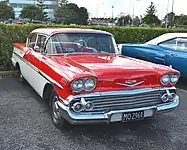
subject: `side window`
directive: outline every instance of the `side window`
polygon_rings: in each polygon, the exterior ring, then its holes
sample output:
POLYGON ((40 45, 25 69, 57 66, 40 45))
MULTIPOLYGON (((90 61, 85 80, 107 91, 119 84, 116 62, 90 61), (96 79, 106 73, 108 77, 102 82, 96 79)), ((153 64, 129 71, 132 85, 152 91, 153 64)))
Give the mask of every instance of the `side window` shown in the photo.
POLYGON ((46 36, 42 35, 38 35, 38 38, 36 46, 40 46, 39 47, 42 52, 44 50, 45 42, 47 38, 46 36))
POLYGON ((159 44, 160 46, 168 48, 176 49, 177 43, 177 39, 171 39, 173 40, 169 40, 159 44))
POLYGON ((28 45, 29 47, 34 48, 35 44, 36 44, 37 34, 33 33, 35 34, 31 34, 28 38, 28 45))
POLYGON ((178 38, 177 43, 177 50, 180 50, 187 51, 187 38, 178 38))

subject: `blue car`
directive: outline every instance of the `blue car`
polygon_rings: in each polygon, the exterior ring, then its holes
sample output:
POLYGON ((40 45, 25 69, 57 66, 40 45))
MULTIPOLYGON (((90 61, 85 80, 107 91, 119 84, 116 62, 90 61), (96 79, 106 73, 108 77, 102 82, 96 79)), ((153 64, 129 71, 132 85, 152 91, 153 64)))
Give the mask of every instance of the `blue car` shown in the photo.
POLYGON ((166 33, 154 39, 143 44, 119 44, 118 47, 120 51, 120 54, 131 57, 148 61, 155 63, 161 64, 173 67, 175 69, 181 72, 181 77, 187 79, 187 33, 166 33))

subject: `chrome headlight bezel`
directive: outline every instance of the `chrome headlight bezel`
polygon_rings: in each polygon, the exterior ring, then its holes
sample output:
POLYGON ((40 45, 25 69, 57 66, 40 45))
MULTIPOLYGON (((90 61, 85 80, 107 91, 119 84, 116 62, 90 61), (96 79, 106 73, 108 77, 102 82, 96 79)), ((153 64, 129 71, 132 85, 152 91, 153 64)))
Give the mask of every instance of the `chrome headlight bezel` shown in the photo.
POLYGON ((96 86, 96 79, 94 78, 88 78, 84 80, 84 90, 87 91, 92 91, 96 86), (92 84, 92 86, 91 86, 88 84, 92 84), (90 87, 87 86, 89 85, 90 87), (92 82, 93 83, 91 83, 91 82, 92 82))
POLYGON ((74 92, 79 92, 83 90, 84 88, 84 81, 81 79, 78 79, 74 80, 71 84, 71 88, 73 91, 74 92), (80 82, 80 85, 82 85, 81 88, 77 88, 77 90, 74 86, 74 84, 78 83, 76 82, 80 82))
POLYGON ((166 85, 170 83, 170 76, 168 74, 164 75, 161 77, 160 81, 163 85, 166 85), (166 81, 163 80, 166 80, 166 81), (166 82, 167 81, 167 82, 166 82))
POLYGON ((95 90, 96 84, 96 78, 92 77, 88 77, 86 78, 80 78, 76 79, 73 81, 72 81, 71 85, 70 85, 73 92, 80 92, 84 90, 88 92, 93 90, 94 88, 95 90), (81 86, 82 84, 81 88, 77 89, 73 87, 75 87, 74 84, 78 83, 76 82, 80 82, 81 86), (92 84, 91 88, 90 86, 89 88, 89 84, 92 84))
POLYGON ((170 76, 170 80, 171 84, 176 84, 179 80, 180 76, 177 74, 171 74, 170 76), (175 80, 174 81, 174 79, 175 79, 175 80))
POLYGON ((160 79, 161 84, 164 85, 169 85, 169 84, 173 85, 177 84, 178 80, 179 82, 180 74, 174 73, 170 73, 172 74, 167 74, 163 75, 160 79))

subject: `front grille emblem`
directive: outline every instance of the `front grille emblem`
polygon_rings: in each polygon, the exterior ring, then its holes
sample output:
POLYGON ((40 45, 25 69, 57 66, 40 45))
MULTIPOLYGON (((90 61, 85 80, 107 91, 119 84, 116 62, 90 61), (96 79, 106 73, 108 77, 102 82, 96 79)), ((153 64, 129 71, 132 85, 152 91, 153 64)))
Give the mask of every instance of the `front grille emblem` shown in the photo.
POLYGON ((125 81, 125 83, 116 83, 116 84, 129 87, 134 87, 143 83, 145 82, 143 81, 138 82, 135 80, 129 80, 125 81))

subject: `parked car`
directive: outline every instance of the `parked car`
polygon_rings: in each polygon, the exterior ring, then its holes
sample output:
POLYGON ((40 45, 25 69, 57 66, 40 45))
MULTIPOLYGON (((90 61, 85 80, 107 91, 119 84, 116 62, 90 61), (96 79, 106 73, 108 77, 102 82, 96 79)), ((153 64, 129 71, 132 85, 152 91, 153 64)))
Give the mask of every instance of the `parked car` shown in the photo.
POLYGON ((21 21, 17 21, 16 24, 24 25, 23 24, 25 23, 21 21))
POLYGON ((52 120, 55 126, 59 128, 72 124, 104 123, 123 122, 134 120, 141 120, 145 118, 154 116, 156 114, 165 112, 171 110, 179 105, 179 97, 176 93, 175 85, 178 81, 181 73, 169 67, 118 55, 118 49, 112 34, 103 31, 87 29, 47 28, 39 28, 31 32, 28 36, 26 43, 14 43, 14 47, 12 57, 12 63, 20 71, 20 81, 26 80, 43 99, 49 102, 52 120))
POLYGON ((123 55, 148 61, 155 63, 163 64, 164 65, 171 66, 175 69, 179 71, 180 71, 181 75, 183 78, 187 79, 187 33, 166 33, 143 44, 119 44, 120 53, 123 55))

